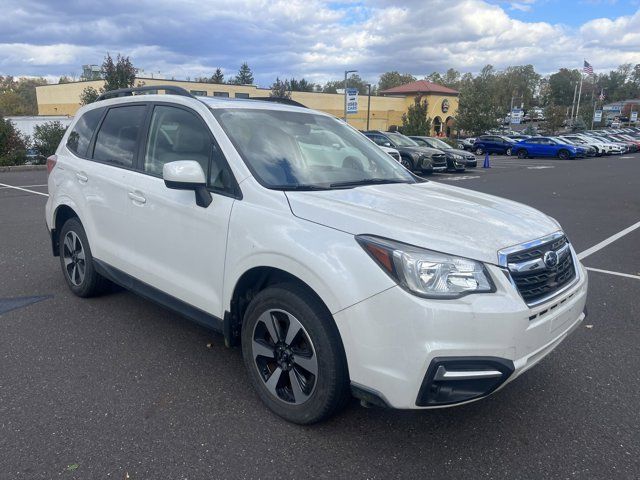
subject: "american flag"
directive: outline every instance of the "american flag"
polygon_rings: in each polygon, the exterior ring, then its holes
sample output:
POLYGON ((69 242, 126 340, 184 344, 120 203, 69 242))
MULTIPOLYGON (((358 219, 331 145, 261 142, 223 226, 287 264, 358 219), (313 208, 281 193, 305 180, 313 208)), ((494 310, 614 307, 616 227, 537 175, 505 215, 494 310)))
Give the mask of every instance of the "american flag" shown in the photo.
POLYGON ((593 69, 592 65, 590 64, 585 60, 584 61, 583 72, 587 73, 589 75, 593 75, 594 72, 593 69))

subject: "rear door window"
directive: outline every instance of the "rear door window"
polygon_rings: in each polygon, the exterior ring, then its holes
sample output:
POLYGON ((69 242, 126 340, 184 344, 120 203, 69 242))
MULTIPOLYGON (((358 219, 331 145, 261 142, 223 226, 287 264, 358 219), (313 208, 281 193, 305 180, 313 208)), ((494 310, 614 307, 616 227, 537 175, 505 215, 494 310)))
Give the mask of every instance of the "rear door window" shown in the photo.
POLYGON ((138 139, 144 122, 146 109, 146 105, 134 105, 111 108, 107 113, 97 135, 93 155, 93 159, 98 161, 132 169, 138 149, 138 139))
POLYGON ((83 158, 87 158, 87 151, 95 130, 104 112, 104 108, 97 108, 85 112, 78 120, 74 126, 68 137, 66 145, 68 149, 72 151, 76 155, 83 158))

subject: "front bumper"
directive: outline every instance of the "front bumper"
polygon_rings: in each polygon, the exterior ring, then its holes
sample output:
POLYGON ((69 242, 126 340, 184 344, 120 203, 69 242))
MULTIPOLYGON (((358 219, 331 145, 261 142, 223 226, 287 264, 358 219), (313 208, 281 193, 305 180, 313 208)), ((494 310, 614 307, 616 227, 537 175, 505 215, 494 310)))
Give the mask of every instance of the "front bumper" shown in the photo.
POLYGON ((560 295, 534 308, 528 308, 499 266, 488 266, 497 288, 496 293, 469 295, 456 300, 434 300, 419 298, 396 286, 346 309, 334 314, 346 351, 352 385, 375 396, 390 407, 406 409, 429 408, 465 403, 482 397, 502 387, 533 366, 560 344, 583 319, 587 288, 587 274, 580 264, 580 276, 576 284, 560 295), (513 366, 511 372, 500 382, 473 399, 435 404, 422 401, 424 389, 429 387, 430 366, 443 359, 462 358, 492 358, 513 366))

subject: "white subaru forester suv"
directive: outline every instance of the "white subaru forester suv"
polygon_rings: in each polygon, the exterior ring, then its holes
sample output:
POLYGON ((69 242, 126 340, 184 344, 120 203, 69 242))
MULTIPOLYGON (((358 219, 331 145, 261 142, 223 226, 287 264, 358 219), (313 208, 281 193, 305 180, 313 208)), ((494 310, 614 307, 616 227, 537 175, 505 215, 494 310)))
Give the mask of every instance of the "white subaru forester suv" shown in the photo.
POLYGON ((547 355, 583 320, 588 277, 557 221, 520 203, 416 178, 364 136, 332 116, 297 106, 265 101, 193 97, 182 89, 166 86, 115 91, 80 109, 48 166, 50 195, 46 205, 46 222, 68 286, 77 296, 97 295, 109 280, 223 334, 227 345, 240 344, 250 380, 266 406, 289 421, 306 425, 327 418, 354 396, 366 403, 402 409, 431 408, 461 404, 490 395, 547 355), (167 91, 143 95, 153 88, 167 91))

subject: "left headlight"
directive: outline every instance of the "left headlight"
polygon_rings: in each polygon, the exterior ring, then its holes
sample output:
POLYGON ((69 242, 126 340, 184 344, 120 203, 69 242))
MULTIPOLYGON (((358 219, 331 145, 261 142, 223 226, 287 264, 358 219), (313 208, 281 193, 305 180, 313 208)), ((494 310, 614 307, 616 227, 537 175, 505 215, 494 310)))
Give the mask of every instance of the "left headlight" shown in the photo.
POLYGON ((448 299, 457 298, 473 293, 486 293, 495 291, 495 287, 486 269, 482 263, 461 257, 453 256, 377 237, 366 235, 358 235, 356 240, 380 267, 403 288, 416 295, 428 298, 448 299))

